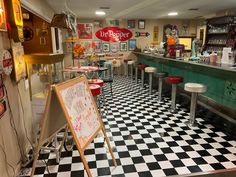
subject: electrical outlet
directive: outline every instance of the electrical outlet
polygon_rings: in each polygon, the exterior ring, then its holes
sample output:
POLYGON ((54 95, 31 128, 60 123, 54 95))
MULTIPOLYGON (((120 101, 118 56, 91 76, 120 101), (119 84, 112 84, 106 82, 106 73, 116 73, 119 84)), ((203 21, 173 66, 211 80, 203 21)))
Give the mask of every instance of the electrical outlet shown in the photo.
POLYGON ((25 90, 28 90, 29 86, 29 83, 27 78, 25 81, 25 90))

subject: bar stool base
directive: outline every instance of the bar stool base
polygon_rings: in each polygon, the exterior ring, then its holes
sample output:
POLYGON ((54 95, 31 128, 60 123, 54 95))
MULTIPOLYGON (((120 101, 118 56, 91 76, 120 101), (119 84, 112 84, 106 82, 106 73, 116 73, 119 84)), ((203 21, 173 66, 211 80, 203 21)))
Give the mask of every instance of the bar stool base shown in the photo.
POLYGON ((185 124, 189 127, 197 127, 198 125, 198 123, 196 121, 192 123, 190 120, 188 121, 186 121, 185 124))
POLYGON ((173 113, 177 113, 178 112, 177 109, 173 109, 171 108, 170 107, 169 112, 173 113))

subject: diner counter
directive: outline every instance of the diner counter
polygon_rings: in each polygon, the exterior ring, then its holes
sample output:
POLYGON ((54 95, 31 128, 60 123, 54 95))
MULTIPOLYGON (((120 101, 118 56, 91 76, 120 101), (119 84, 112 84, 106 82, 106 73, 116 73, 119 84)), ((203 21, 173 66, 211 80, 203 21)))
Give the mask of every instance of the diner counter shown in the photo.
POLYGON ((184 61, 184 60, 168 58, 160 56, 138 52, 133 52, 137 57, 139 63, 143 63, 157 68, 157 72, 166 72, 170 75, 179 75, 184 78, 184 82, 178 86, 184 88, 184 83, 189 82, 195 82, 204 84, 208 86, 207 93, 201 94, 202 98, 206 100, 206 104, 211 103, 215 103, 215 108, 219 111, 223 110, 227 113, 229 109, 236 121, 236 66, 231 65, 227 64, 221 64, 203 63, 191 61, 184 61))
POLYGON ((236 73, 236 64, 232 65, 232 64, 214 63, 205 62, 195 61, 186 61, 182 58, 178 59, 176 59, 165 57, 160 56, 152 54, 148 54, 139 52, 133 52, 134 54, 139 55, 147 56, 153 59, 172 61, 177 62, 184 63, 206 67, 217 69, 219 69, 227 71, 234 72, 236 73))

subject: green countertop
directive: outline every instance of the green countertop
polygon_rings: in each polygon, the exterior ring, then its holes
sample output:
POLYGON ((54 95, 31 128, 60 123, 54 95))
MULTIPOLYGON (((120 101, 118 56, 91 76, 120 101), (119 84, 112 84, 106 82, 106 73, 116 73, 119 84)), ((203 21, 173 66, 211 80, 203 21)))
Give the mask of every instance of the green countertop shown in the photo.
POLYGON ((232 67, 232 65, 222 64, 201 63, 192 61, 187 61, 176 59, 169 58, 148 54, 137 52, 132 52, 138 57, 138 62, 146 64, 157 68, 157 72, 166 72, 170 75, 179 75, 184 78, 184 82, 179 86, 184 88, 184 83, 189 82, 194 82, 201 83, 207 85, 208 89, 206 93, 202 94, 208 99, 213 101, 220 105, 227 107, 236 112, 236 67, 232 67))

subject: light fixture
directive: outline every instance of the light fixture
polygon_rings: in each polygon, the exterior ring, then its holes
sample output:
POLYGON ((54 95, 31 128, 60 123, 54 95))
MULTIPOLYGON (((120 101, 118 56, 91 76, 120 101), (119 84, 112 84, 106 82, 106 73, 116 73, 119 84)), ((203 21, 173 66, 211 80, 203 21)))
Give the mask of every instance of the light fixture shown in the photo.
POLYGON ((176 12, 171 12, 167 14, 169 15, 167 16, 175 16, 179 14, 176 12))
POLYGON ((3 9, 0 5, 0 13, 3 13, 3 9))
POLYGON ((102 16, 106 14, 104 11, 96 11, 95 14, 98 15, 102 16))

